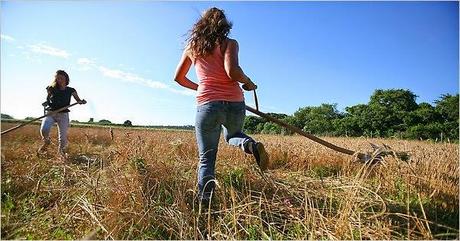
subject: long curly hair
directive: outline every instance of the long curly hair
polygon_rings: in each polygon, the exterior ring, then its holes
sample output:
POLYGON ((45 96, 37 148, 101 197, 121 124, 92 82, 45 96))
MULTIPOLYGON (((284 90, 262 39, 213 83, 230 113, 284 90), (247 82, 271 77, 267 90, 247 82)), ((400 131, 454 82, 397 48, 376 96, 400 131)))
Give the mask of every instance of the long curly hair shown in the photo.
POLYGON ((56 82, 57 75, 62 75, 64 76, 66 80, 65 84, 67 85, 65 86, 69 85, 70 79, 68 74, 63 70, 57 70, 55 75, 54 78, 50 84, 47 88, 47 89, 52 90, 56 89, 58 87, 57 80, 56 82))
POLYGON ((227 37, 232 27, 232 23, 228 21, 225 15, 223 10, 214 7, 205 11, 201 18, 195 23, 193 27, 189 32, 188 47, 193 57, 204 57, 211 54, 217 44, 221 44, 227 37))

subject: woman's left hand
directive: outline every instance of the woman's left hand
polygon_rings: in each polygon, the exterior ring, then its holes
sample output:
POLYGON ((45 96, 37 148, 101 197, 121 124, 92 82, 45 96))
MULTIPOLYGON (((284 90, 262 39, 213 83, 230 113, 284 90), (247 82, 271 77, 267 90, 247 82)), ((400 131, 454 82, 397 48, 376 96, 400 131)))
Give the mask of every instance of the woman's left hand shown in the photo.
POLYGON ((87 101, 83 99, 83 100, 78 101, 77 103, 80 104, 86 104, 87 102, 87 101))
POLYGON ((257 89, 257 85, 255 85, 251 80, 250 82, 242 85, 242 88, 247 91, 249 91, 257 89))

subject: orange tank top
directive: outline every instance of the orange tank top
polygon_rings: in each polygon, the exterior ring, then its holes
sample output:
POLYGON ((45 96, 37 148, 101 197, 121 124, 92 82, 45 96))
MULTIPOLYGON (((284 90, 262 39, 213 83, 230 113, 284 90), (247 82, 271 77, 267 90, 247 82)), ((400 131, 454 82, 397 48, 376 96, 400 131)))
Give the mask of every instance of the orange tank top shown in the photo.
POLYGON ((244 95, 237 81, 230 79, 225 70, 224 65, 224 57, 220 50, 220 45, 216 45, 216 46, 212 53, 205 57, 200 57, 193 60, 197 76, 199 80, 199 84, 197 92, 197 101, 198 105, 204 104, 211 101, 220 101, 218 100, 233 102, 240 102, 244 101, 244 95))

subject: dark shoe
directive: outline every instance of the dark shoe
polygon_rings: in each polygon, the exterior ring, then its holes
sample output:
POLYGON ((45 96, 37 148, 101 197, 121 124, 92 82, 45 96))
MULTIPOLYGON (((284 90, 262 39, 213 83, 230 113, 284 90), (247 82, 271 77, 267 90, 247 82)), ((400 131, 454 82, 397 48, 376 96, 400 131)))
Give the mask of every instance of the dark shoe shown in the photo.
POLYGON ((212 199, 203 199, 197 198, 197 206, 199 210, 200 213, 206 213, 209 211, 212 213, 216 211, 220 210, 220 206, 221 206, 218 198, 216 197, 212 197, 212 199))
POLYGON ((186 198, 186 205, 191 209, 201 213, 208 210, 210 207, 212 211, 214 207, 214 202, 212 202, 208 199, 203 199, 199 197, 194 195, 194 193, 190 192, 186 195, 185 200, 186 198), (211 202, 211 207, 210 205, 211 202))
POLYGON ((44 143, 37 151, 38 154, 42 154, 46 153, 49 146, 49 143, 44 143))
POLYGON ((269 158, 268 154, 265 149, 262 143, 258 142, 253 142, 252 145, 253 154, 257 163, 262 171, 265 171, 268 167, 269 162, 269 158))
POLYGON ((62 162, 63 161, 67 161, 69 158, 69 154, 64 150, 59 150, 58 153, 58 155, 62 162))
POLYGON ((200 209, 205 210, 209 209, 211 201, 209 200, 211 199, 199 199, 198 202, 199 202, 198 205, 202 208, 200 209))

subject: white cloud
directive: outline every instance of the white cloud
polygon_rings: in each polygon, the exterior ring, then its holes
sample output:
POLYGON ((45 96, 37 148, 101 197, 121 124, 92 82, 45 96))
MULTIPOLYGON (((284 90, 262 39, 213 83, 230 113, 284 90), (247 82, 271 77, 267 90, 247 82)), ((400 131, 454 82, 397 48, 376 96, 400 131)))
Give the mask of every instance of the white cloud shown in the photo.
POLYGON ((87 58, 79 58, 77 61, 78 64, 83 65, 91 65, 91 66, 95 65, 95 61, 87 58))
POLYGON ((86 58, 79 58, 77 61, 78 66, 78 70, 83 71, 87 71, 93 68, 93 67, 97 67, 96 64, 96 62, 94 60, 86 58))
POLYGON ((171 92, 183 95, 191 96, 195 96, 196 94, 196 92, 192 90, 189 89, 179 90, 171 88, 168 89, 171 91, 171 92))
POLYGON ((178 94, 190 96, 195 96, 195 92, 188 90, 178 90, 173 88, 168 85, 158 81, 152 81, 154 80, 144 78, 136 74, 127 72, 117 69, 111 69, 104 66, 99 66, 98 69, 103 75, 107 77, 116 79, 141 85, 155 89, 163 89, 178 94))
POLYGON ((38 57, 39 56, 33 55, 31 54, 30 51, 26 51, 24 50, 19 53, 27 60, 33 63, 38 63, 40 64, 44 62, 38 57))
POLYGON ((99 66, 99 70, 104 76, 112 78, 119 79, 125 81, 143 85, 146 86, 157 89, 167 89, 168 87, 167 85, 158 81, 154 81, 149 79, 146 79, 135 74, 116 69, 110 69, 106 67, 102 66, 99 66))
POLYGON ((37 44, 33 45, 28 45, 28 47, 32 52, 50 55, 52 56, 64 58, 68 59, 70 55, 67 51, 49 46, 44 44, 37 44))
POLYGON ((11 41, 15 41, 15 38, 11 37, 13 36, 5 35, 2 34, 0 35, 2 40, 13 42, 11 41))

